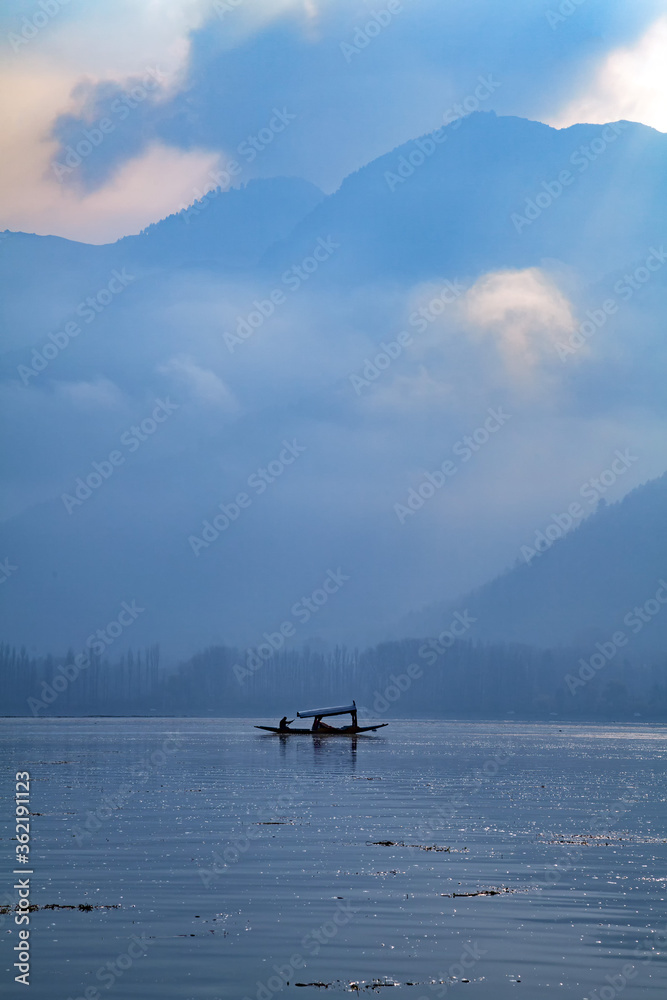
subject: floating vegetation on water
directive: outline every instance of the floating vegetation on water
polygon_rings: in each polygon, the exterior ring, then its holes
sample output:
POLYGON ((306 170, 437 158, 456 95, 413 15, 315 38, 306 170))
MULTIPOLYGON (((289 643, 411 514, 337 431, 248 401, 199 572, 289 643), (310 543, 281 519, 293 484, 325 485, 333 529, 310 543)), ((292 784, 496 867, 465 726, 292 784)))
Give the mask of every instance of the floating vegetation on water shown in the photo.
POLYGON ((558 844, 581 846, 608 846, 618 844, 644 844, 667 843, 667 838, 648 836, 623 832, 622 834, 614 836, 599 834, 579 835, 575 834, 568 837, 547 839, 542 835, 538 835, 538 842, 551 845, 558 844))
MULTIPOLYGON (((450 853, 462 853, 457 849, 447 846, 411 844, 403 842, 396 842, 389 840, 383 840, 375 842, 366 842, 368 846, 396 846, 414 848, 425 851, 430 851, 450 853)), ((464 847, 462 851, 468 851, 468 847, 464 847)))
POLYGON ((402 984, 397 981, 384 978, 367 982, 363 981, 355 981, 347 982, 340 980, 336 980, 328 983, 319 981, 308 983, 294 983, 298 987, 312 987, 341 989, 346 991, 376 990, 386 987, 397 987, 403 985, 414 985, 412 984, 402 984))
POLYGON ((293 984, 297 987, 311 987, 338 990, 348 992, 359 992, 365 990, 377 991, 383 988, 394 987, 428 985, 432 987, 436 985, 452 985, 456 983, 469 983, 473 981, 481 981, 485 977, 481 977, 477 980, 472 980, 465 978, 458 979, 453 977, 444 980, 442 979, 422 981, 412 981, 400 982, 386 977, 382 979, 376 979, 369 981, 352 981, 336 980, 329 982, 316 981, 307 983, 298 982, 293 984))
MULTIPOLYGON (((121 904, 57 904, 46 904, 42 906, 35 904, 30 904, 28 908, 30 912, 41 910, 53 910, 58 909, 69 910, 90 911, 98 909, 120 908, 121 904)), ((18 904, 13 906, 10 905, 0 906, 0 914, 9 914, 7 913, 18 911, 19 907, 18 904)), ((27 908, 23 907, 20 909, 24 910, 27 908)))
POLYGON ((441 893, 439 896, 451 898, 467 897, 486 896, 492 896, 509 893, 528 892, 529 888, 522 888, 500 887, 468 892, 441 893))

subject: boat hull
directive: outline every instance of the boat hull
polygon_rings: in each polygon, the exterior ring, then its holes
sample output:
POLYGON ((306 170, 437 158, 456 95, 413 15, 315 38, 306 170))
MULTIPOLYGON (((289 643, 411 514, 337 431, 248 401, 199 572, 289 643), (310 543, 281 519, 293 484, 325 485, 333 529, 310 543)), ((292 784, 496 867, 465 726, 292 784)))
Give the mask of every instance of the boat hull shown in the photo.
POLYGON ((283 736, 294 735, 333 736, 355 736, 361 733, 373 732, 389 724, 383 723, 375 726, 359 727, 354 729, 350 728, 332 729, 321 729, 315 730, 302 728, 296 729, 284 729, 282 730, 277 727, 263 726, 254 726, 258 729, 283 736))

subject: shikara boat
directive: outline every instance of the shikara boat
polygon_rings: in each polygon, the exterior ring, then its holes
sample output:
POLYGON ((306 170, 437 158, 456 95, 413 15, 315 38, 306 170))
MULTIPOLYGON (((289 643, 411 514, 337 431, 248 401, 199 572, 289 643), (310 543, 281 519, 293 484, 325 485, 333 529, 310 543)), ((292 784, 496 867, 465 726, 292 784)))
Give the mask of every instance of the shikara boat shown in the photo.
POLYGON ((299 719, 314 718, 314 724, 312 728, 298 728, 262 726, 254 726, 258 729, 281 735, 293 735, 336 736, 354 736, 361 733, 373 732, 389 724, 382 723, 371 726, 359 727, 357 723, 357 712, 356 703, 354 702, 348 706, 333 707, 296 712, 299 719), (337 728, 321 724, 322 717, 341 715, 350 713, 352 721, 350 726, 337 728))

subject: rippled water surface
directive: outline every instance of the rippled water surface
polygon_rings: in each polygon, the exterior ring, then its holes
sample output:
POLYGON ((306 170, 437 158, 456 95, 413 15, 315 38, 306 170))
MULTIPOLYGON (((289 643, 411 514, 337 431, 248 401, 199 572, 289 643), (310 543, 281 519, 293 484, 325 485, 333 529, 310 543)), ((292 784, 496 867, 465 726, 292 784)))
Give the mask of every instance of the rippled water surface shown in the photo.
MULTIPOLYGON (((41 1000, 108 997, 204 1000, 214 998, 312 1000, 326 989, 413 998, 571 998, 647 1000, 667 997, 667 837, 664 727, 502 723, 394 722, 375 736, 353 739, 263 736, 245 720, 0 720, 0 745, 3 761, 2 872, 12 872, 14 771, 31 772, 32 896, 30 993, 13 981, 12 949, 18 938, 12 914, 3 916, 1 992, 41 1000), (92 910, 42 908, 93 905, 92 910)), ((5 874, 0 897, 11 891, 13 875, 5 874)))

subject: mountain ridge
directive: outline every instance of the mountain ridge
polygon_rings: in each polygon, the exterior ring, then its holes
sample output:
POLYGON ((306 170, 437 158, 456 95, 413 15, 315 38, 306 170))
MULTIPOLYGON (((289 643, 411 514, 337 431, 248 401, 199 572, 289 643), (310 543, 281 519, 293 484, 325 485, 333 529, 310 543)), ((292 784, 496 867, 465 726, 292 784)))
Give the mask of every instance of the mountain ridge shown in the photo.
POLYGON ((407 634, 431 632, 444 623, 454 608, 464 607, 477 618, 475 636, 491 642, 516 642, 546 648, 565 646, 577 647, 606 640, 618 629, 636 628, 636 647, 660 652, 667 643, 667 613, 654 615, 640 627, 624 620, 651 599, 667 575, 667 472, 632 489, 613 504, 602 499, 594 511, 563 534, 555 519, 536 531, 520 557, 497 576, 445 606, 431 606, 404 618, 407 634), (617 561, 607 555, 618 552, 617 561), (642 561, 633 562, 639 553, 642 561))

